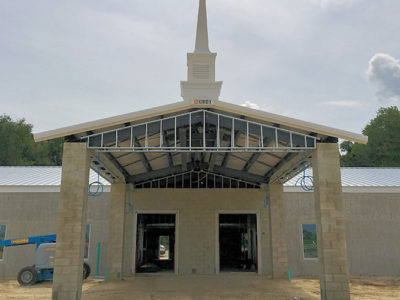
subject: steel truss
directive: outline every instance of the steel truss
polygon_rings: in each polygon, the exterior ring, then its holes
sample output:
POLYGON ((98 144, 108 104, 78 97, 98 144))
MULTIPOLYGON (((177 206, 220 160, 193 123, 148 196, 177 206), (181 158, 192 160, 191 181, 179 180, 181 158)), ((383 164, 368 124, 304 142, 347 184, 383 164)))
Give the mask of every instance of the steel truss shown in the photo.
POLYGON ((103 152, 299 152, 316 148, 317 138, 313 136, 241 119, 205 110, 197 110, 191 112, 127 127, 89 135, 82 138, 87 140, 88 148, 103 152))
POLYGON ((192 171, 185 172, 169 176, 134 184, 136 189, 155 189, 172 188, 177 189, 181 188, 198 189, 229 189, 233 188, 244 189, 260 189, 260 184, 245 181, 220 175, 206 171, 192 171))

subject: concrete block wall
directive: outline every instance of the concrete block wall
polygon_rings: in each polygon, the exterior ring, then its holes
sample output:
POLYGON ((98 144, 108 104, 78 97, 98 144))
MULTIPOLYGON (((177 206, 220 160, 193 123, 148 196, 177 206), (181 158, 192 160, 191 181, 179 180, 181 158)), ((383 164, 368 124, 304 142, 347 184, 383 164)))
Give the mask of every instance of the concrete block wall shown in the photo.
MULTIPOLYGON (((57 229, 57 217, 59 192, 31 192, 15 193, 8 192, 6 193, 0 193, 0 224, 7 224, 6 238, 16 238, 30 236, 52 234, 56 233, 57 229)), ((89 198, 87 218, 87 223, 91 225, 89 252, 89 263, 92 268, 92 272, 95 273, 97 242, 105 243, 107 239, 108 219, 109 193, 105 193, 101 197, 95 198, 89 198)), ((5 249, 4 255, 4 259, 0 261, 0 278, 11 278, 15 279, 19 270, 26 266, 34 265, 34 245, 24 245, 26 246, 9 247, 5 249)), ((99 266, 102 273, 105 265, 103 260, 99 266)))
MULTIPOLYGON (((400 263, 399 256, 400 242, 399 238, 400 226, 400 193, 351 193, 343 192, 347 234, 347 249, 349 273, 353 275, 377 275, 400 276, 400 263)), ((212 237, 205 236, 205 248, 201 252, 208 248, 212 249, 210 253, 206 253, 208 267, 198 267, 199 263, 194 266, 197 272, 214 271, 215 265, 214 237, 215 227, 205 224, 209 222, 215 223, 215 209, 250 209, 255 206, 263 211, 263 202, 265 198, 265 191, 251 191, 250 195, 247 191, 234 190, 224 195, 224 191, 214 191, 210 195, 206 189, 197 194, 192 190, 182 191, 170 196, 166 190, 136 190, 130 197, 131 204, 135 204, 134 208, 157 209, 159 204, 161 209, 178 209, 180 213, 181 235, 190 242, 191 236, 199 234, 198 224, 204 224, 212 237), (199 223, 192 221, 190 217, 185 218, 185 213, 191 208, 198 209, 196 218, 202 218, 199 223), (188 207, 176 199, 176 195, 182 195, 188 207), (214 217, 207 217, 207 211, 214 217), (166 203, 167 199, 176 203, 166 203)), ((28 193, 8 192, 0 194, 0 223, 7 225, 6 237, 10 238, 55 233, 59 192, 32 192, 28 193)), ((299 192, 285 192, 287 245, 288 249, 288 263, 292 276, 318 276, 319 269, 318 262, 303 260, 302 243, 301 224, 315 223, 315 217, 313 193, 299 192)), ((91 225, 89 263, 95 273, 97 242, 102 242, 102 258, 100 266, 100 275, 104 272, 108 226, 108 214, 110 194, 105 192, 100 198, 89 198, 87 223, 91 225)), ((33 264, 34 256, 34 247, 29 245, 5 249, 5 260, 0 261, 0 278, 14 278, 22 267, 33 264)), ((134 214, 128 214, 126 220, 126 228, 133 228, 126 232, 124 274, 130 274, 132 267, 134 214)), ((263 271, 267 274, 272 272, 272 263, 263 257, 270 257, 269 227, 263 227, 262 234, 263 271)), ((191 273, 190 256, 198 250, 183 249, 183 256, 180 265, 190 262, 185 272, 191 273)), ((269 221, 267 213, 262 213, 261 221, 267 225, 269 221)), ((201 243, 197 243, 195 247, 202 247, 201 243)))
MULTIPOLYGON (((399 236, 400 228, 400 195, 396 193, 343 193, 345 212, 347 250, 349 274, 356 276, 361 275, 374 276, 400 276, 400 262, 399 258, 400 242, 399 236)), ((286 218, 289 268, 294 276, 318 276, 319 272, 318 261, 303 260, 302 237, 302 224, 316 224, 313 193, 299 192, 285 193, 286 203, 286 218)))
POLYGON ((264 208, 265 190, 240 190, 236 189, 228 190, 191 190, 187 189, 177 190, 153 190, 137 190, 133 191, 131 197, 135 213, 149 211, 175 210, 179 211, 178 256, 178 266, 180 274, 215 274, 216 270, 216 256, 217 212, 220 211, 234 213, 239 211, 254 212, 259 214, 259 219, 261 231, 259 235, 258 247, 261 247, 261 253, 262 273, 271 275, 272 267, 270 256, 270 244, 268 210, 264 208))

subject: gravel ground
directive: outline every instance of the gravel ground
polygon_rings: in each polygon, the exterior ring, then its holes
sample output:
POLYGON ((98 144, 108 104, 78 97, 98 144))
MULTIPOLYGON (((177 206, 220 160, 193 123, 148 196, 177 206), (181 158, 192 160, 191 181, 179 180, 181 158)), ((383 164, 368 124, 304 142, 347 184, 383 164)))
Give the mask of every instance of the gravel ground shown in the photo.
MULTIPOLYGON (((228 274, 219 276, 211 275, 176 276, 172 275, 144 275, 126 278, 122 281, 107 281, 89 279, 84 282, 82 300, 94 300, 113 299, 117 300, 132 299, 169 299, 180 300, 193 299, 197 300, 204 299, 210 300, 223 299, 250 299, 254 300, 265 299, 288 299, 292 300, 309 299, 319 299, 319 281, 312 279, 295 279, 289 282, 285 280, 272 280, 266 277, 249 274, 228 274)), ((388 277, 351 277, 351 300, 369 300, 400 299, 400 278, 388 277)), ((0 299, 36 299, 40 300, 51 299, 51 282, 40 283, 31 287, 20 287, 16 280, 3 281, 0 284, 0 299)))

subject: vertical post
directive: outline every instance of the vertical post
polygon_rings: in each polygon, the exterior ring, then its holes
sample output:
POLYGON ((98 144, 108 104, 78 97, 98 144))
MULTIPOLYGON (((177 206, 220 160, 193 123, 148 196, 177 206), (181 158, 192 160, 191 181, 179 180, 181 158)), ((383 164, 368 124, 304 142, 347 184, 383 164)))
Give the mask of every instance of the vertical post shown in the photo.
POLYGON ((314 181, 314 192, 317 226, 318 252, 318 256, 320 264, 320 277, 321 299, 326 300, 343 300, 350 299, 347 264, 346 237, 345 220, 342 193, 340 167, 339 150, 337 143, 319 143, 314 151, 312 160, 314 181))
POLYGON ((112 279, 122 279, 123 275, 123 262, 125 215, 125 204, 127 188, 125 183, 116 182, 111 185, 111 195, 109 213, 109 225, 107 245, 107 276, 112 279))
POLYGON ((64 143, 63 151, 62 174, 60 196, 58 206, 57 237, 54 268, 54 275, 52 291, 52 300, 59 300, 69 299, 80 300, 82 290, 84 247, 84 241, 86 226, 86 216, 88 196, 89 166, 89 154, 86 143, 64 143))
POLYGON ((96 277, 99 276, 99 272, 100 258, 101 244, 102 243, 98 242, 97 247, 96 265, 96 277))
POLYGON ((269 199, 270 227, 272 263, 273 273, 273 278, 278 278, 282 279, 287 277, 286 273, 288 269, 287 248, 285 224, 285 206, 283 192, 283 185, 280 183, 273 183, 268 186, 269 194, 269 199))

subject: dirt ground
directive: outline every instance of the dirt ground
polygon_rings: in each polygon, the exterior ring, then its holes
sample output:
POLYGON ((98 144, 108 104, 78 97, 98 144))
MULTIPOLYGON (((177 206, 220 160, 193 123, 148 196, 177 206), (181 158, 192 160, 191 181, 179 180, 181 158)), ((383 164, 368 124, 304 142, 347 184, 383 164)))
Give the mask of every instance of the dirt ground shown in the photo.
MULTIPOLYGON (((144 275, 128 278, 122 281, 108 281, 90 279, 84 282, 82 300, 94 300, 113 299, 117 300, 132 299, 139 299, 143 300, 150 299, 198 300, 203 299, 211 300, 222 299, 249 299, 253 300, 266 299, 288 299, 292 300, 309 299, 319 299, 319 280, 308 279, 280 280, 272 280, 265 277, 252 274, 227 274, 218 276, 212 275, 175 276, 171 275, 144 275)), ((373 278, 369 277, 352 277, 351 282, 351 300, 369 300, 400 299, 400 278, 386 277, 373 278)), ((4 281, 0 282, 0 299, 51 299, 51 282, 40 283, 31 287, 20 287, 16 280, 4 281)))

